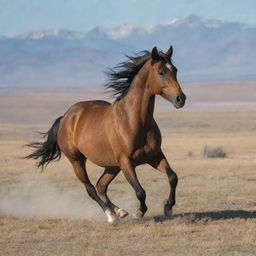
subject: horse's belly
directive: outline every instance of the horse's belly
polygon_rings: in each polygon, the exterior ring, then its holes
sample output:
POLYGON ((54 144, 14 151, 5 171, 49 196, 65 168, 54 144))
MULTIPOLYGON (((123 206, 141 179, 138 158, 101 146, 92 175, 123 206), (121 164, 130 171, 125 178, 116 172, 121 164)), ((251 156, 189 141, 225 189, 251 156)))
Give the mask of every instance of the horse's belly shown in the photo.
POLYGON ((80 152, 88 159, 95 164, 104 167, 113 166, 117 166, 118 164, 115 158, 114 154, 110 145, 108 142, 107 137, 105 133, 105 130, 97 129, 98 132, 95 133, 95 129, 93 130, 88 129, 82 134, 83 139, 77 145, 80 152))
POLYGON ((89 160, 93 163, 100 166, 105 167, 111 167, 118 166, 118 163, 115 158, 112 152, 108 148, 100 147, 100 146, 97 148, 88 148, 84 147, 83 149, 80 149, 81 153, 89 160))

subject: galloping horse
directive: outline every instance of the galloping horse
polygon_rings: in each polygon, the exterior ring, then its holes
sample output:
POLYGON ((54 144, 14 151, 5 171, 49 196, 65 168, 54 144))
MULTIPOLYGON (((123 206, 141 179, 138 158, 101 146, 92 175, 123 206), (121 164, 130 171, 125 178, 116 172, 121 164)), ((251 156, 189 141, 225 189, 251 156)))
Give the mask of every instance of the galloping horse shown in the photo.
POLYGON ((138 210, 133 215, 138 218, 142 218, 148 209, 145 202, 146 194, 137 178, 135 167, 142 164, 148 164, 161 172, 166 173, 169 180, 170 188, 169 196, 164 205, 164 212, 166 216, 170 216, 175 202, 175 192, 178 180, 176 173, 172 170, 166 158, 161 149, 161 133, 153 117, 155 102, 155 95, 160 95, 168 101, 172 102, 177 109, 184 106, 186 98, 177 80, 177 68, 172 64, 171 57, 174 50, 171 46, 165 54, 154 47, 151 52, 145 51, 134 57, 128 57, 127 61, 108 71, 109 79, 106 87, 113 90, 116 100, 111 104, 105 101, 98 100, 79 102, 74 105, 62 116, 57 119, 48 132, 44 134, 45 141, 28 144, 36 150, 25 158, 39 159, 38 166, 44 168, 50 161, 61 158, 61 151, 69 159, 77 176, 84 185, 90 197, 98 203, 105 213, 110 224, 128 215, 128 212, 112 203, 106 194, 108 186, 121 170, 127 180, 133 188, 140 203, 138 210), (94 188, 86 172, 86 159, 97 165, 106 168, 94 188))

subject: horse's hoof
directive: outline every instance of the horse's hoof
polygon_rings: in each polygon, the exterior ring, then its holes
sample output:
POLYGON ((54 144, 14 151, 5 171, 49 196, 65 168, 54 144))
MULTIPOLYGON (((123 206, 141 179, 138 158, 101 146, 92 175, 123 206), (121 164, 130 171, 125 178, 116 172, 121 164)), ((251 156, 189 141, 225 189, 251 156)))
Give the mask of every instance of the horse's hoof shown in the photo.
POLYGON ((118 218, 114 218, 116 219, 112 219, 110 222, 108 219, 108 223, 112 226, 115 226, 120 222, 118 218))
POLYGON ((108 223, 114 225, 118 222, 118 217, 117 219, 116 215, 113 214, 109 211, 111 210, 106 210, 105 213, 107 217, 108 221, 108 223))
POLYGON ((145 213, 138 209, 134 214, 133 212, 133 216, 135 219, 139 219, 143 218, 143 217, 145 213))
POLYGON ((169 207, 165 205, 164 208, 164 215, 167 217, 171 217, 172 215, 172 208, 168 209, 169 207))
POLYGON ((123 209, 118 209, 117 212, 117 216, 122 219, 123 218, 124 218, 129 215, 129 213, 123 209))

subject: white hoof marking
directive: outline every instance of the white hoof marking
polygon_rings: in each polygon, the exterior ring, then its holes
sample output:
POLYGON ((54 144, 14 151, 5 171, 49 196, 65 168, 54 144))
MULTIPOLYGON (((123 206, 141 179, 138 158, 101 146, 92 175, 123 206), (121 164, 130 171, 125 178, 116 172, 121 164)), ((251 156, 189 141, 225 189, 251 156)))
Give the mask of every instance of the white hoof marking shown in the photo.
POLYGON ((105 213, 108 219, 108 222, 111 224, 115 224, 117 221, 117 219, 115 215, 111 214, 110 210, 106 210, 105 213))

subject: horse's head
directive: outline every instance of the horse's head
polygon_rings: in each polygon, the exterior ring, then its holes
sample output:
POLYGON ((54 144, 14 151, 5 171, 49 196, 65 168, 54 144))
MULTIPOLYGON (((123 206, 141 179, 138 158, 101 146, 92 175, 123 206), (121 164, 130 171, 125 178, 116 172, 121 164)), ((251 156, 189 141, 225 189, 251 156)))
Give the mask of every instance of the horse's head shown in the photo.
POLYGON ((158 52, 156 47, 153 48, 151 54, 151 69, 150 69, 147 82, 148 82, 148 86, 150 90, 153 94, 158 94, 167 100, 173 103, 176 108, 180 108, 184 106, 186 97, 181 88, 177 80, 177 68, 171 63, 171 58, 173 51, 172 45, 166 53, 158 52))

